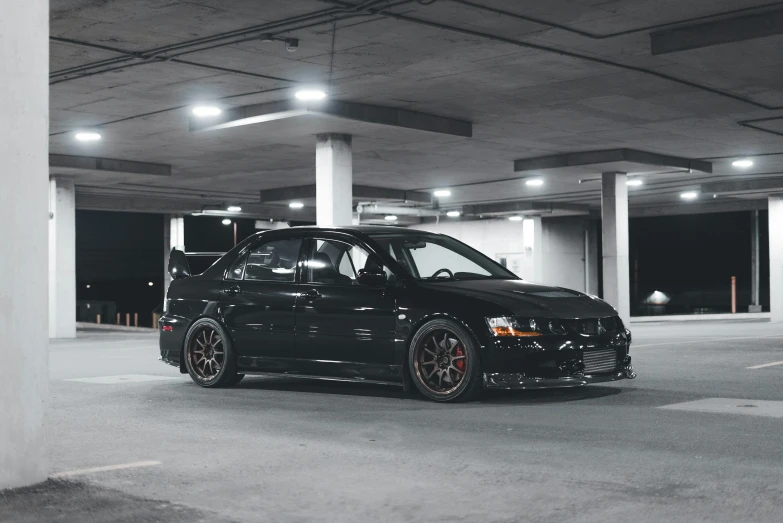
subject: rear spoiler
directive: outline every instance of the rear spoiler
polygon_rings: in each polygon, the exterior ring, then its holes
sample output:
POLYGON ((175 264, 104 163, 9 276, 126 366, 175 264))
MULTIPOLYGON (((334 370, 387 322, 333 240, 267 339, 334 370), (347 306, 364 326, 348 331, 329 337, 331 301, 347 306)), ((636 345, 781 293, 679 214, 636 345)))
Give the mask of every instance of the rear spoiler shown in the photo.
POLYGON ((185 253, 182 251, 174 248, 170 253, 168 264, 168 271, 172 278, 175 279, 190 277, 192 275, 185 253))

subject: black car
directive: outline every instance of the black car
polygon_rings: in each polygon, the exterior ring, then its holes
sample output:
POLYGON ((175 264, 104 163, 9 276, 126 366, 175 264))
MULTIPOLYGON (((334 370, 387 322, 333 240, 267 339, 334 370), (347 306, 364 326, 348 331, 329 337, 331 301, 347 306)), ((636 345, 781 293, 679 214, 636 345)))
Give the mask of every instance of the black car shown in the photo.
POLYGON ((183 252, 172 251, 168 267, 173 279, 159 326, 161 359, 187 373, 202 387, 234 386, 246 374, 282 373, 315 378, 401 384, 439 402, 475 398, 484 387, 511 389, 574 386, 636 377, 628 354, 631 336, 612 307, 595 297, 563 288, 527 283, 481 253, 448 236, 409 229, 374 226, 326 228, 300 227, 258 233, 244 240, 200 275, 191 275, 183 252))

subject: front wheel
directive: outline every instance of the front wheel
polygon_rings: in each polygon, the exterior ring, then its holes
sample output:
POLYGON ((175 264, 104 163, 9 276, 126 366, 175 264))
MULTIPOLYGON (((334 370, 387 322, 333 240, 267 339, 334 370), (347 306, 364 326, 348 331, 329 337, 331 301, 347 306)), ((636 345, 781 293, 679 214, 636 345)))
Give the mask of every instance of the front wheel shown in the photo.
POLYGON ((202 318, 194 323, 190 328, 185 338, 184 354, 186 367, 190 376, 194 382, 203 387, 229 387, 238 383, 244 377, 236 372, 236 360, 230 339, 222 326, 215 320, 208 318, 202 318))
POLYGON ((412 380, 420 392, 429 399, 440 402, 467 401, 474 399, 481 393, 482 377, 481 365, 476 347, 471 336, 462 326, 451 320, 438 319, 427 322, 416 333, 411 341, 408 354, 408 363, 412 380))

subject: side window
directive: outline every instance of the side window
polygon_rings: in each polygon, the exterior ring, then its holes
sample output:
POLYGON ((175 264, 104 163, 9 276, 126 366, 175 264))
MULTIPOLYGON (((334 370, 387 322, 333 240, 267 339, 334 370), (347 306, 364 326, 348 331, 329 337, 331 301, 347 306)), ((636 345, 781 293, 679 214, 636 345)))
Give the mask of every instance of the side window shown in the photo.
POLYGON ((360 270, 365 268, 370 258, 370 253, 361 247, 336 240, 314 240, 307 265, 308 269, 308 281, 315 283, 326 283, 346 285, 357 285, 358 274, 360 270))
POLYGON ((296 274, 296 266, 302 240, 297 238, 293 239, 276 240, 263 243, 253 248, 249 253, 245 264, 244 275, 245 280, 263 281, 294 282, 296 274))
POLYGON ((239 257, 231 267, 227 275, 227 278, 233 280, 242 280, 244 275, 245 265, 247 258, 247 254, 243 254, 243 255, 239 257))

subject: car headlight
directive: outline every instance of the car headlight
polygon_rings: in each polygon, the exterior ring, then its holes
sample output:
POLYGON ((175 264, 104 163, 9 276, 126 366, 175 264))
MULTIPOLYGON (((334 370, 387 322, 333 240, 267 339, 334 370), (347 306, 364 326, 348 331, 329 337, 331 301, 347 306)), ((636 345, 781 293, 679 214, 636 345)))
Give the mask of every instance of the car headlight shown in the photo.
POLYGON ((485 318, 491 333, 495 336, 500 337, 530 337, 546 335, 563 335, 567 332, 565 327, 558 319, 532 318, 520 319, 513 317, 497 317, 493 318, 485 318))
POLYGON ((525 320, 519 320, 513 317, 496 317, 492 318, 486 318, 487 325, 494 336, 503 337, 525 337, 542 336, 535 319, 525 320))

